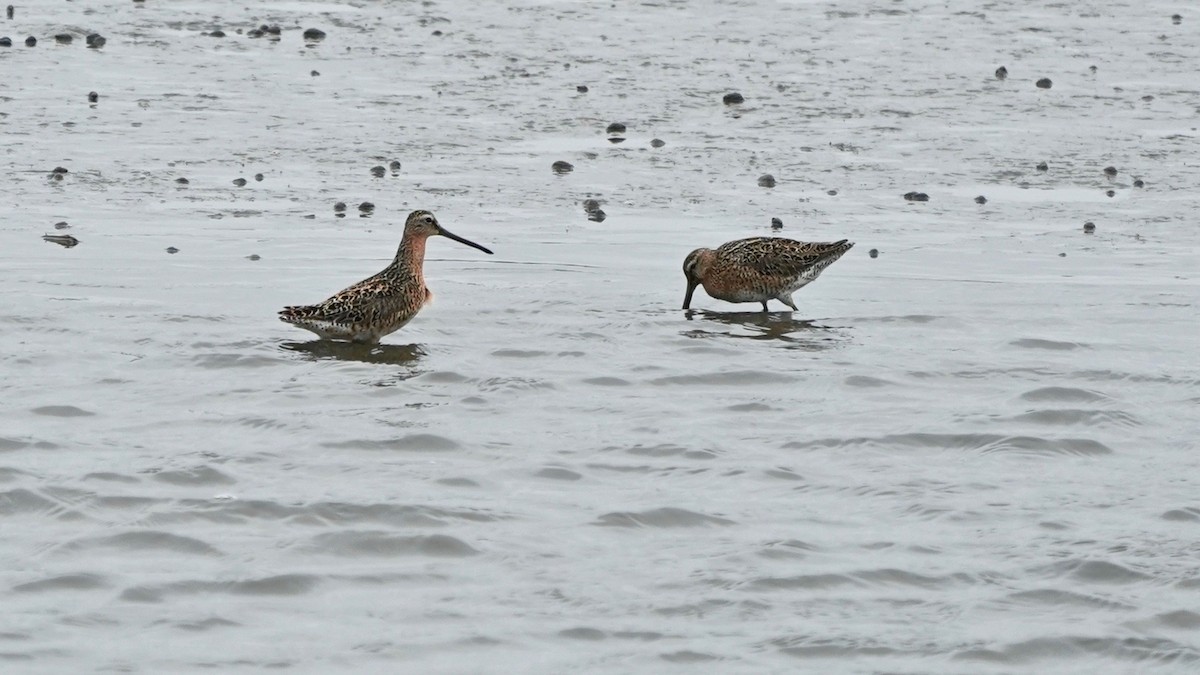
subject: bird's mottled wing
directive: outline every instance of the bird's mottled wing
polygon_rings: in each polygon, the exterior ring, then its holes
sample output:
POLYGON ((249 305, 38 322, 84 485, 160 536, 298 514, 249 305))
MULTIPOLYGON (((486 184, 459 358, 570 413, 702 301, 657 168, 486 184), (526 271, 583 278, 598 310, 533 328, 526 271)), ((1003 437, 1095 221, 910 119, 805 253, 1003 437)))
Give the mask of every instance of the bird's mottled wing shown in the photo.
POLYGON ((378 324, 384 319, 392 319, 402 306, 408 304, 413 307, 413 314, 420 309, 421 304, 403 303, 396 292, 397 285, 380 274, 361 281, 339 292, 323 302, 316 305, 284 308, 280 316, 295 319, 316 321, 344 326, 360 326, 366 324, 378 324))
POLYGON ((740 265, 765 275, 793 276, 797 275, 830 258, 836 259, 854 245, 846 240, 834 242, 801 242, 789 239, 770 237, 755 237, 730 242, 716 249, 718 257, 726 257, 740 265))

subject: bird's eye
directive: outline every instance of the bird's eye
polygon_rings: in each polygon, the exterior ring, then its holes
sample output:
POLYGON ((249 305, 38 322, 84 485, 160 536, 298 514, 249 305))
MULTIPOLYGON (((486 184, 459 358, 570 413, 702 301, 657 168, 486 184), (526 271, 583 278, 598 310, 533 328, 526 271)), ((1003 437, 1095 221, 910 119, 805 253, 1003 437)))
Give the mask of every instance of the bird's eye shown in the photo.
POLYGON ((432 225, 434 221, 432 217, 427 215, 424 219, 424 223, 432 225))

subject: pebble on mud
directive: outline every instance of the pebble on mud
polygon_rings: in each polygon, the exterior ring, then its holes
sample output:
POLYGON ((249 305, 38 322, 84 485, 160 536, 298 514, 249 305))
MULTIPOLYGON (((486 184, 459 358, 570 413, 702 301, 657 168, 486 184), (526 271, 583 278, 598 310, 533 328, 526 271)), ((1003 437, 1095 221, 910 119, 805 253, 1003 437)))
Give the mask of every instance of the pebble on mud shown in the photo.
POLYGON ((1133 181, 1133 186, 1137 188, 1141 188, 1144 187, 1144 181, 1141 179, 1137 179, 1133 181))
POLYGON ((614 122, 607 125, 606 132, 609 134, 621 134, 626 132, 626 125, 622 123, 618 122, 614 122))
POLYGON ((589 198, 582 201, 582 205, 585 212, 589 213, 600 210, 600 204, 598 200, 589 198))
POLYGON ((326 36, 325 32, 315 28, 308 28, 303 33, 303 38, 306 40, 315 41, 324 39, 326 36))
POLYGON ((574 166, 568 162, 560 160, 554 162, 551 167, 554 172, 560 174, 564 174, 573 171, 574 166))
POLYGON ((759 187, 771 188, 775 187, 777 182, 774 176, 770 174, 764 174, 758 178, 757 183, 759 187))
POLYGON ((1110 189, 1105 192, 1106 196, 1111 197, 1109 198, 1115 197, 1115 191, 1110 189))
POLYGON ((55 223, 54 228, 59 230, 68 229, 71 227, 66 221, 62 221, 55 223))
POLYGON ((6 36, 4 37, 0 37, 0 47, 12 47, 12 39, 6 36))
POLYGON ((363 201, 358 207, 359 211, 365 213, 369 213, 373 211, 375 207, 373 203, 363 201))
POLYGON ((1114 177, 1118 174, 1118 170, 1113 166, 1109 166, 1104 168, 1103 172, 1109 177, 1114 177))
POLYGON ((607 217, 605 212, 601 209, 597 208, 597 209, 588 212, 588 220, 595 222, 603 222, 607 217))
POLYGON ((607 139, 609 143, 615 144, 623 143, 626 139, 624 137, 616 136, 612 136, 607 139))
POLYGON ((316 77, 320 76, 320 72, 316 70, 313 70, 309 72, 311 77, 316 77))
POLYGON ((261 256, 257 254, 252 254, 248 256, 245 258, 251 261, 257 261, 261 259, 261 256))
POLYGON ((10 20, 14 18, 14 6, 9 4, 6 8, 6 14, 8 19, 10 20))
POLYGON ((384 177, 387 171, 385 167, 376 165, 370 169, 370 173, 375 177, 380 178, 384 177))
POLYGON ((873 259, 877 258, 879 256, 879 252, 877 248, 873 248, 868 251, 868 253, 869 257, 873 259))
POLYGON ((584 85, 577 85, 575 90, 579 93, 588 93, 589 89, 588 86, 584 85))
POLYGON ((1048 164, 1045 162, 1041 162, 1036 165, 1036 170, 1040 172, 1044 172, 1048 171, 1048 164))
POLYGON ((247 180, 243 178, 238 178, 233 180, 233 184, 238 187, 242 187, 247 184, 247 180))
MULTIPOLYGON (((1177 25, 1181 24, 1182 19, 1183 17, 1179 14, 1175 14, 1171 17, 1173 24, 1177 25)), ((9 12, 9 19, 12 15, 11 9, 12 9, 10 5, 9 12)))
POLYGON ((97 92, 93 91, 88 94, 87 98, 89 103, 97 103, 99 97, 97 92))
POLYGON ((982 205, 987 203, 987 197, 981 195, 974 198, 975 203, 982 205))
POLYGON ((995 74, 996 79, 1003 80, 1007 78, 1008 72, 1007 68, 1005 66, 1001 66, 996 69, 995 74))
POLYGON ((190 180, 185 177, 180 177, 175 179, 174 183, 181 185, 186 185, 190 184, 190 180))
POLYGON ((771 226, 770 224, 772 230, 779 230, 783 229, 783 223, 781 219, 777 217, 773 217, 771 220, 771 226))
POLYGON ((64 167, 60 166, 56 166, 52 171, 53 174, 65 174, 69 173, 68 169, 64 167))
POLYGON ((55 34, 55 41, 60 44, 71 44, 73 41, 73 36, 69 34, 65 33, 55 34))
POLYGON ((216 38, 223 38, 227 36, 223 30, 218 29, 210 32, 205 35, 216 38))
POLYGON ((389 169, 393 174, 401 172, 401 163, 397 160, 392 160, 389 164, 389 169))
POLYGON ((164 250, 169 254, 175 254, 179 252, 179 249, 173 246, 168 247, 164 250))
POLYGON ((925 202, 929 201, 929 195, 922 192, 911 191, 904 194, 903 197, 906 201, 925 202))
POLYGON ((343 212, 347 210, 347 206, 344 202, 336 202, 333 208, 335 212, 343 212))
POLYGON ((106 44, 106 38, 99 34, 92 33, 86 37, 86 43, 89 48, 98 49, 102 47, 106 44))
POLYGON ((837 189, 830 189, 826 191, 826 194, 830 196, 837 196, 839 193, 837 189))
POLYGON ((733 92, 724 95, 722 100, 725 105, 732 105, 744 103, 744 97, 739 93, 733 92))
POLYGON ((37 39, 32 36, 28 36, 25 41, 25 45, 28 47, 34 47, 37 43, 37 39))
POLYGON ((1084 223, 1083 228, 1084 233, 1089 234, 1093 234, 1096 228, 1094 223, 1090 221, 1084 223))
POLYGON ((260 182, 264 181, 264 174, 260 173, 256 173, 254 176, 255 181, 260 182))
POLYGON ((661 139, 655 138, 650 141, 651 147, 656 148, 660 148, 665 146, 665 142, 661 139))
POLYGON ((1050 89, 1052 86, 1052 81, 1048 78, 1040 78, 1035 84, 1036 87, 1044 89, 1050 89))

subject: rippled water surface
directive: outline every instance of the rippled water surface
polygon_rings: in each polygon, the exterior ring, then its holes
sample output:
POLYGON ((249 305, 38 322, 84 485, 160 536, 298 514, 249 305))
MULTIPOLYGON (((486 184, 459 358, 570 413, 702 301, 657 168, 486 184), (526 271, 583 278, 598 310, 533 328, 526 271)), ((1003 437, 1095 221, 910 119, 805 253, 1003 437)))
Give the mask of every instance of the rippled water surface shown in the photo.
POLYGON ((0 222, 0 668, 6 672, 584 672, 1109 673, 1200 670, 1200 559, 1197 162, 1199 15, 1177 2, 959 3, 917 1, 556 3, 123 1, 19 4, 0 29, 16 46, 0 49, 4 221, 0 222), (325 343, 274 319, 283 304, 311 303, 383 267, 395 251, 405 214, 430 208, 448 229, 495 249, 495 256, 434 238, 425 272, 438 301, 377 349, 325 343), (774 216, 794 239, 856 241, 858 246, 795 297, 801 311, 762 313, 697 294, 693 312, 680 312, 687 251, 769 231, 774 216), (580 203, 596 198, 608 219, 591 222, 580 203), (261 24, 281 26, 279 39, 246 33, 261 24), (40 239, 50 233, 77 237, 70 249, 40 239), (619 143, 605 133, 612 121, 628 125, 619 143), (101 50, 83 45, 91 31, 108 38, 101 50), (321 28, 326 39, 306 44, 303 28, 321 28))

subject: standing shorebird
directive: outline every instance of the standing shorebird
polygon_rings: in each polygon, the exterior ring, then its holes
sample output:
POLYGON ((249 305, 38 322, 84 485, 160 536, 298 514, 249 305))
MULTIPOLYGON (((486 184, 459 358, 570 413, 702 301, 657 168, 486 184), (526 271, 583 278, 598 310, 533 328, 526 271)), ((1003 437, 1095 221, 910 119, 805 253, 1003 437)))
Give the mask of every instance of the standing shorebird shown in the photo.
POLYGON ((696 249, 687 256, 682 267, 688 284, 682 309, 689 309, 695 287, 702 284, 709 296, 730 302, 762 302, 763 311, 768 311, 767 300, 778 299, 793 310, 797 309, 791 297, 794 292, 816 279, 825 268, 837 260, 855 244, 847 241, 808 243, 782 238, 754 237, 729 242, 714 250, 706 248, 696 249))
POLYGON ((312 332, 324 339, 353 341, 357 343, 376 344, 383 337, 403 327, 434 297, 424 283, 423 265, 427 239, 431 236, 440 235, 492 254, 491 250, 451 233, 440 226, 432 213, 418 209, 407 216, 402 240, 392 263, 378 273, 337 293, 320 304, 305 306, 289 306, 278 312, 281 320, 312 332))

